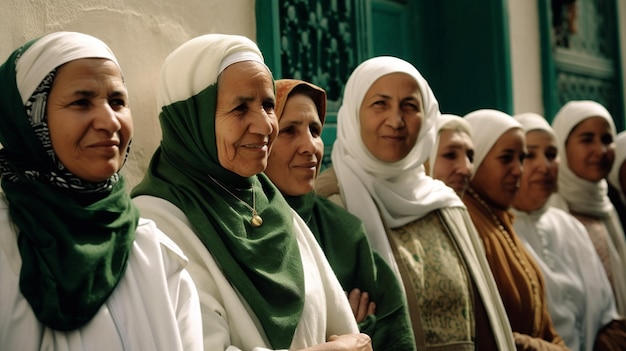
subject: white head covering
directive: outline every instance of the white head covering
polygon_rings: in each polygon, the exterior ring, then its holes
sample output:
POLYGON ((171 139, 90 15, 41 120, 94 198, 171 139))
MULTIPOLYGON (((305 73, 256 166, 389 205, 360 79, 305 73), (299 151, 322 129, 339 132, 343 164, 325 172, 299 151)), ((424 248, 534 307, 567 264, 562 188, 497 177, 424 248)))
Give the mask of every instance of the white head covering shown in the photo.
POLYGON ((262 54, 255 43, 251 40, 243 36, 220 34, 207 34, 190 40, 171 53, 166 59, 167 64, 162 67, 157 102, 159 107, 166 106, 178 101, 185 100, 199 93, 211 85, 216 83, 219 75, 225 68, 235 63, 245 61, 254 61, 264 64, 262 54), (225 57, 220 62, 215 57, 225 57))
POLYGON ((20 58, 16 66, 16 81, 24 105, 45 77, 57 67, 74 60, 85 58, 102 58, 110 60, 116 64, 121 69, 113 53, 107 45, 99 39, 85 34, 74 32, 57 32, 47 35, 41 38, 34 43, 29 48, 20 58))
POLYGON ((432 178, 434 171, 434 166, 436 162, 440 138, 440 133, 445 130, 458 130, 464 132, 470 136, 471 139, 472 135, 472 129, 468 122, 460 116, 452 114, 442 114, 436 122, 435 131, 436 138, 430 154, 429 161, 429 174, 432 178))
POLYGON ((611 116, 605 107, 595 101, 570 101, 561 108, 553 120, 552 125, 556 136, 561 165, 558 178, 558 193, 565 201, 570 210, 603 218, 607 217, 614 208, 607 195, 608 187, 604 179, 597 182, 590 182, 579 177, 572 172, 568 164, 565 144, 572 130, 585 119, 592 117, 602 117, 608 122, 613 136, 615 136, 615 126, 611 116))
POLYGON ((540 130, 548 133, 555 138, 556 138, 554 131, 550 125, 544 117, 538 114, 534 113, 523 113, 512 116, 522 125, 525 134, 531 131, 536 130, 540 130))
POLYGON ((423 163, 429 156, 435 137, 434 125, 440 114, 437 101, 428 84, 414 66, 407 62, 397 58, 384 56, 372 58, 360 64, 349 78, 345 88, 342 105, 338 111, 337 138, 333 146, 332 161, 347 209, 358 217, 364 222, 372 247, 394 268, 395 263, 382 221, 391 228, 399 227, 420 218, 435 209, 454 206, 465 207, 453 190, 440 181, 434 180, 425 174, 423 163), (415 79, 419 86, 422 95, 424 112, 421 128, 415 145, 406 157, 396 162, 390 163, 380 161, 370 153, 361 138, 359 112, 363 98, 373 83, 381 77, 396 72, 406 73, 415 79))
MULTIPOLYGON (((478 170, 484 159, 493 146, 502 135, 509 130, 515 128, 523 129, 522 125, 508 114, 497 110, 489 109, 480 109, 467 114, 464 118, 471 125, 473 132, 473 139, 475 148, 474 159, 474 169, 478 170)), ((473 172, 471 179, 475 176, 476 172, 473 172)))
POLYGON ((622 165, 626 160, 626 131, 621 131, 616 137, 615 141, 616 145, 615 160, 612 168, 607 178, 610 184, 611 184, 620 192, 620 196, 624 204, 626 204, 626 197, 624 194, 626 190, 622 188, 619 179, 619 173, 622 165))

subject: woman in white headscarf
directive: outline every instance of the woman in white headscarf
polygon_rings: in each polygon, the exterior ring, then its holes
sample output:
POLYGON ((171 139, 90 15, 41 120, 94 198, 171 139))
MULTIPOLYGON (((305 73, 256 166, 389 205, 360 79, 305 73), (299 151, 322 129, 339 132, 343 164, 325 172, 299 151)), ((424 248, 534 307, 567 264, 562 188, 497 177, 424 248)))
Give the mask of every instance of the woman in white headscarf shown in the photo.
POLYGON ((512 225, 513 217, 509 210, 517 192, 522 171, 522 163, 526 150, 522 126, 509 115, 500 111, 489 109, 480 109, 463 117, 470 123, 474 132, 475 150, 475 170, 468 189, 463 199, 484 245, 487 258, 496 281, 514 333, 517 346, 519 350, 566 350, 565 343, 555 330, 546 305, 543 277, 541 271, 516 234, 512 225))
POLYGON ((626 244, 623 230, 617 214, 608 196, 608 185, 605 179, 609 174, 615 158, 615 127, 612 117, 605 107, 594 101, 570 101, 559 110, 552 123, 556 138, 562 166, 559 171, 558 180, 558 192, 553 195, 550 201, 552 205, 572 214, 585 226, 602 263, 613 288, 618 310, 621 316, 626 316, 626 244))
POLYGON ((584 351, 613 349, 626 349, 626 335, 623 320, 619 321, 611 286, 584 226, 571 215, 559 209, 548 205, 549 198, 556 190, 559 161, 556 140, 552 128, 542 116, 530 112, 514 116, 516 120, 522 124, 526 137, 528 151, 523 164, 524 169, 520 183, 520 188, 516 195, 511 212, 515 215, 514 229, 529 251, 536 260, 544 275, 549 311, 556 329, 570 349, 584 351))
POLYGON ((395 270, 405 289, 418 349, 427 349, 444 345, 469 348, 510 350, 514 348, 508 322, 480 242, 463 204, 453 190, 425 174, 423 163, 428 158, 435 139, 435 123, 440 115, 438 104, 427 82, 411 63, 392 57, 375 57, 362 63, 354 70, 347 83, 338 117, 337 139, 332 152, 333 167, 321 174, 316 185, 318 194, 329 196, 363 221, 372 246, 395 270))
POLYGON ((152 159, 146 176, 132 192, 133 199, 144 215, 155 220, 162 230, 177 243, 190 259, 190 272, 199 290, 206 350, 316 350, 325 349, 359 351, 371 350, 370 337, 360 334, 347 298, 315 238, 305 223, 289 206, 279 191, 263 173, 270 150, 278 134, 278 122, 274 111, 275 101, 274 80, 256 44, 246 37, 236 35, 208 34, 188 40, 167 57, 161 70, 158 100, 163 138, 152 159))
POLYGON ((626 131, 623 131, 616 135, 615 141, 616 147, 614 164, 607 178, 609 185, 609 190, 608 194, 618 213, 623 228, 626 228, 626 131))
POLYGON ((119 64, 108 46, 97 38, 77 32, 56 32, 28 42, 13 52, 0 67, 0 144, 0 170, 2 190, 0 199, 0 349, 5 350, 36 351, 41 350, 69 351, 92 350, 146 350, 165 351, 202 350, 202 328, 197 291, 186 268, 188 258, 150 221, 142 218, 128 195, 120 170, 126 159, 133 132, 133 126, 128 94, 119 64))
POLYGON ((435 179, 439 179, 454 190, 462 198, 469 184, 469 180, 473 170, 474 144, 472 140, 472 135, 471 126, 462 117, 451 114, 442 114, 436 124, 436 140, 427 163, 429 175, 435 179))

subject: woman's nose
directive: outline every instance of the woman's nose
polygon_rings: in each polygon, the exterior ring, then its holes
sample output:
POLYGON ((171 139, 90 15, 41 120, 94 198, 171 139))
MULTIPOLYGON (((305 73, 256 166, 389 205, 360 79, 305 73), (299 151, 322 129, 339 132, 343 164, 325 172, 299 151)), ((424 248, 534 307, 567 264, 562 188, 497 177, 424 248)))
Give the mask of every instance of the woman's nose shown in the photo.
POLYGON ((103 104, 94 111, 95 115, 93 123, 95 129, 108 131, 110 133, 115 133, 121 129, 121 124, 118 117, 116 113, 111 106, 107 103, 103 104))

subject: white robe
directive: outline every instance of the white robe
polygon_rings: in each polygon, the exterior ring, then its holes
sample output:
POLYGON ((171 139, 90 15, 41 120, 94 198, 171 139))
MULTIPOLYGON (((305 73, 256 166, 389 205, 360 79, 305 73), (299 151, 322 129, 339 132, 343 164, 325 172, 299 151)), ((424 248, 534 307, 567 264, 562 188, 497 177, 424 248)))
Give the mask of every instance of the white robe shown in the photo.
POLYGON ((568 347, 575 351, 582 350, 591 351, 598 331, 611 321, 618 318, 615 302, 611 286, 598 256, 584 226, 575 218, 562 210, 552 207, 547 207, 535 212, 529 213, 512 210, 515 215, 514 227, 516 232, 539 265, 544 275, 549 311, 556 329, 568 347))
POLYGON ((37 319, 28 302, 20 292, 19 279, 22 262, 17 243, 16 226, 10 221, 7 199, 2 195, 0 199, 0 282, 0 349, 26 351, 48 350, 61 351, 97 350, 110 351, 116 350, 151 351, 202 350, 202 330, 198 296, 194 284, 185 268, 187 260, 179 248, 156 228, 154 222, 140 218, 125 274, 110 297, 88 324, 71 332, 56 331, 42 325, 37 319))
MULTIPOLYGON (((139 208, 143 216, 155 220, 159 227, 180 247, 190 260, 189 270, 199 290, 204 332, 204 345, 206 351, 226 350, 230 351, 239 350, 249 351, 269 350, 269 343, 260 323, 244 299, 223 274, 214 258, 196 235, 186 215, 173 204, 160 198, 145 195, 136 197, 132 200, 139 208)), ((344 292, 314 237, 302 219, 292 210, 294 219, 293 223, 304 267, 306 293, 304 308, 299 324, 296 329, 290 349, 301 349, 326 342, 328 335, 358 333, 358 328, 344 292)))

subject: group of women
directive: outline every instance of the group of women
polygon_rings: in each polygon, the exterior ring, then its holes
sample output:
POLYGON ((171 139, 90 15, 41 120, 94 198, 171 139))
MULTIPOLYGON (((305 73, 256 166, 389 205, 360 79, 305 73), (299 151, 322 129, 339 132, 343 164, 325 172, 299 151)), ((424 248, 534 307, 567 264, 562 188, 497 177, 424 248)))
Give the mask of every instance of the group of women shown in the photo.
POLYGON ((162 140, 140 185, 127 191, 120 173, 134 132, 122 70, 108 47, 98 39, 80 33, 58 32, 38 38, 17 49, 0 68, 4 93, 0 98, 0 163, 4 230, 0 243, 0 301, 0 344, 8 349, 226 350, 617 350, 626 348, 626 330, 623 317, 626 306, 626 248, 622 226, 608 198, 606 176, 618 192, 626 187, 624 155, 615 157, 615 126, 606 109, 590 101, 566 103, 551 126, 539 115, 511 116, 497 110, 477 110, 465 116, 443 115, 428 83, 413 65, 395 57, 375 57, 362 62, 348 78, 337 120, 337 137, 332 150, 332 166, 320 173, 327 94, 312 83, 290 79, 274 80, 255 42, 237 35, 208 34, 187 41, 167 57, 160 72, 158 97, 162 140), (565 167, 558 173, 559 158, 565 167))

